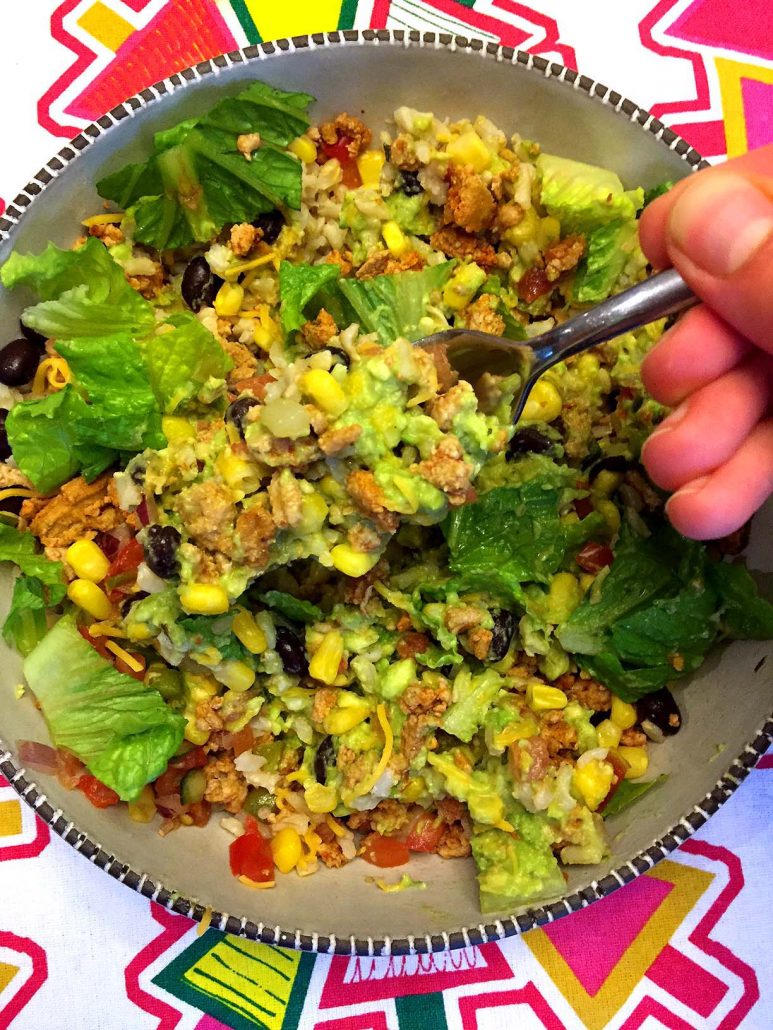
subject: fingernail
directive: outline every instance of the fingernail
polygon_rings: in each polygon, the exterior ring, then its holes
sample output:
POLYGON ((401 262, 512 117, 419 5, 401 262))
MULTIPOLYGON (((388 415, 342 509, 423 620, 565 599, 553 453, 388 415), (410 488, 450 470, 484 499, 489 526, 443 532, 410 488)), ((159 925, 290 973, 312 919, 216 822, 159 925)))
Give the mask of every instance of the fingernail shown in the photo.
POLYGON ((744 178, 734 174, 722 172, 700 176, 682 192, 676 201, 669 220, 669 232, 674 243, 696 265, 710 274, 721 277, 730 275, 746 263, 773 233, 773 202, 744 178))
POLYGON ((666 502, 665 507, 667 512, 671 504, 675 499, 693 495, 702 491, 708 483, 711 477, 706 475, 692 481, 679 489, 671 495, 666 502))
POLYGON ((689 406, 688 402, 685 401, 672 411, 661 424, 658 425, 645 441, 642 447, 642 455, 646 449, 648 444, 653 440, 674 430, 687 414, 689 406))

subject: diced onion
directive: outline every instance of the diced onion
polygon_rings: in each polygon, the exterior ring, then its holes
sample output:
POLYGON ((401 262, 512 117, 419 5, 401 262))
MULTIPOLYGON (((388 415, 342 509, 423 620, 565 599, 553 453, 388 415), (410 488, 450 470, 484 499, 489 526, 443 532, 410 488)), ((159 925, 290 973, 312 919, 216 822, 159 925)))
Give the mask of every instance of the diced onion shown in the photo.
POLYGON ((55 774, 58 767, 56 750, 48 745, 28 740, 20 740, 18 744, 18 754, 20 762, 27 768, 46 774, 55 774))

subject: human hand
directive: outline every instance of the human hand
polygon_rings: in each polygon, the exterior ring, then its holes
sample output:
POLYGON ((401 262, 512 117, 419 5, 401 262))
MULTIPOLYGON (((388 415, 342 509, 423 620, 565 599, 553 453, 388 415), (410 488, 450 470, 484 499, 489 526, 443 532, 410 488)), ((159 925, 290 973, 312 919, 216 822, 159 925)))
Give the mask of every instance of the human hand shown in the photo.
POLYGON ((640 222, 641 245, 654 268, 675 267, 703 302, 680 319, 646 357, 641 368, 644 384, 654 398, 675 408, 645 443, 641 457, 653 482, 673 493, 665 508, 676 530, 695 539, 719 538, 739 528, 773 491, 773 148, 772 144, 684 180, 645 209, 640 222))

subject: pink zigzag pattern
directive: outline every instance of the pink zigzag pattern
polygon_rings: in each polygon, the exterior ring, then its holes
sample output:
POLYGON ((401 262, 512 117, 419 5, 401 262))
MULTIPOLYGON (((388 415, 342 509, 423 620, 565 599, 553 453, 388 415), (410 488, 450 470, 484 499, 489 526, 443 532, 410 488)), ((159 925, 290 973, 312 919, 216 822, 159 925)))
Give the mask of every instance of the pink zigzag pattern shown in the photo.
POLYGON ((127 997, 140 1009, 159 1020, 156 1030, 174 1030, 182 1018, 182 1013, 164 1001, 146 991, 140 985, 139 976, 166 951, 176 943, 191 928, 191 922, 187 917, 170 913, 155 903, 151 903, 151 915, 163 928, 162 932, 147 945, 130 961, 125 970, 125 980, 127 997))

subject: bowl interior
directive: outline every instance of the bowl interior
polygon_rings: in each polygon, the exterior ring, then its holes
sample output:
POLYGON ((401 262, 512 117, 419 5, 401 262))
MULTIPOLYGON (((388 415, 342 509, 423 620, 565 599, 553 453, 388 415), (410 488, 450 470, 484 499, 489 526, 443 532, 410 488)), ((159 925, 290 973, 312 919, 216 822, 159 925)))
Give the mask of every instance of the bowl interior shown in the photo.
MULTIPOLYGON (((628 186, 649 185, 688 174, 691 166, 633 119, 579 90, 524 66, 466 50, 444 47, 360 42, 304 48, 219 68, 121 120, 89 146, 50 183, 0 249, 1 263, 13 247, 37 252, 50 241, 68 246, 78 233, 80 219, 101 209, 93 184, 102 175, 149 152, 153 133, 207 108, 224 93, 235 93, 255 77, 286 88, 306 90, 316 96, 315 119, 344 110, 360 115, 376 132, 401 103, 453 118, 483 113, 506 131, 539 140, 545 150, 614 168, 628 186)), ((94 809, 81 794, 65 791, 54 778, 31 775, 47 798, 94 841, 139 872, 183 896, 266 927, 291 931, 281 941, 292 944, 294 930, 313 938, 317 934, 359 941, 434 937, 433 945, 448 943, 449 932, 493 921, 479 912, 472 862, 416 857, 411 873, 428 884, 425 890, 384 895, 367 879, 373 870, 362 862, 307 878, 281 877, 277 890, 252 892, 230 877, 226 850, 231 837, 213 820, 207 828, 179 831, 162 840, 151 828, 130 823, 124 812, 94 809)), ((668 772, 669 780, 609 824, 613 854, 602 866, 570 868, 566 894, 580 891, 648 849, 704 799, 757 732, 770 708, 773 663, 759 664, 771 645, 744 641, 724 648, 679 694, 686 720, 681 734, 655 749, 652 773, 668 772)), ((14 689, 20 679, 20 660, 0 642, 0 735, 13 754, 20 739, 48 740, 43 720, 28 699, 15 700, 14 689)), ((773 527, 773 507, 756 518, 748 560, 751 568, 773 579, 773 556, 766 544, 773 527)), ((14 333, 23 298, 0 291, 0 311, 7 335, 14 333)), ((12 574, 0 572, 0 615, 7 609, 12 574)))

